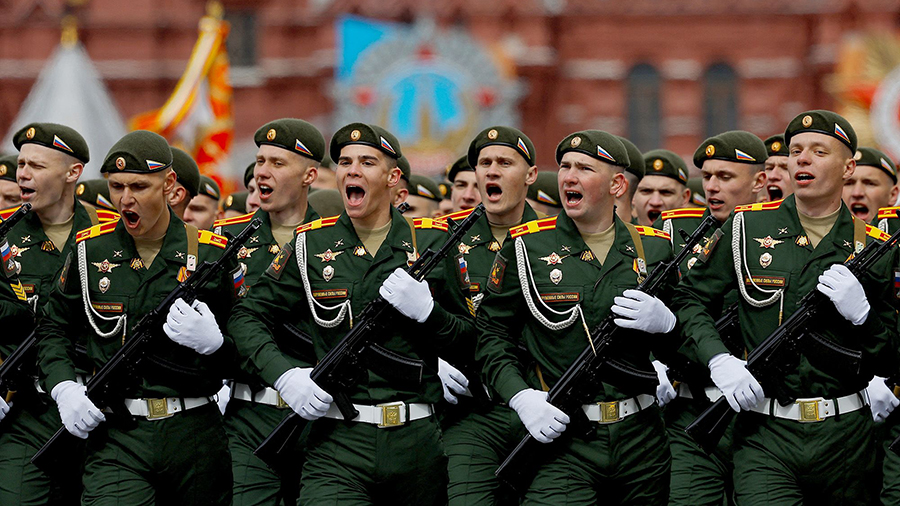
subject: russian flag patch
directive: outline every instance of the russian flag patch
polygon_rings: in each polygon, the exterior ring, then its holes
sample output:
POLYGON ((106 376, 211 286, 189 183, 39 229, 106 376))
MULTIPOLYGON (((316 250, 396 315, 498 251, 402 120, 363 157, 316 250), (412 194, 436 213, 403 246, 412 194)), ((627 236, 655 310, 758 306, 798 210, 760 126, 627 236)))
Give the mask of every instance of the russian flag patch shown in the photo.
POLYGON ((842 128, 841 128, 839 124, 835 123, 835 134, 837 135, 844 140, 849 144, 851 142, 849 138, 842 128))
POLYGON ((540 202, 552 205, 558 205, 558 202, 555 200, 548 194, 542 190, 538 190, 537 196, 537 200, 540 202))
POLYGON ((63 141, 58 137, 59 136, 54 135, 53 144, 54 147, 60 148, 65 150, 71 153, 74 153, 72 149, 63 141))
POLYGON ((12 252, 9 246, 8 241, 4 241, 0 247, 0 255, 2 255, 2 261, 4 264, 9 261, 12 256, 12 252))
POLYGON ((890 173, 893 174, 895 173, 888 162, 883 158, 882 159, 881 157, 880 162, 883 168, 890 173))
POLYGON ((395 155, 396 155, 396 151, 394 149, 390 144, 384 137, 380 137, 380 139, 381 147, 387 150, 391 153, 395 155))
POLYGON ((599 156, 610 161, 614 163, 617 163, 615 159, 601 146, 597 144, 597 152, 598 156, 599 156))
POLYGON ((149 169, 152 171, 158 170, 164 168, 166 165, 162 163, 150 160, 145 160, 147 164, 149 169))
POLYGON ((298 139, 295 139, 295 149, 311 157, 313 157, 313 155, 309 149, 298 139))
POLYGON ((530 153, 526 145, 522 139, 518 137, 517 147, 525 154, 528 159, 532 158, 531 157, 530 153))
POLYGON ((757 160, 748 154, 738 149, 735 149, 735 155, 738 160, 745 161, 751 161, 755 162, 757 160))

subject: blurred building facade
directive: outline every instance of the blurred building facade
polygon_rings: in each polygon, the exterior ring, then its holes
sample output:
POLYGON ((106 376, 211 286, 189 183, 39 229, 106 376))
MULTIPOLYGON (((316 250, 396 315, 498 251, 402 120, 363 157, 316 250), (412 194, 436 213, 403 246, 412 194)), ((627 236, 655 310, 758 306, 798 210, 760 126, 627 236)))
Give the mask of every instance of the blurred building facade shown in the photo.
MULTIPOLYGON (((881 30, 894 34, 900 24, 900 0, 452 0, 223 0, 225 19, 232 23, 229 44, 236 144, 248 144, 254 131, 265 122, 284 115, 305 118, 319 126, 327 138, 339 125, 335 124, 336 19, 347 14, 400 23, 431 19, 436 29, 463 29, 495 53, 523 90, 516 106, 521 128, 534 140, 540 166, 552 167, 556 142, 574 130, 595 128, 630 137, 642 150, 665 147, 688 157, 706 136, 732 129, 746 129, 763 137, 782 131, 787 121, 801 110, 836 106, 827 84, 838 60, 842 41, 862 31, 881 30)), ((204 0, 0 0, 0 131, 6 131, 60 37, 60 19, 69 12, 78 18, 79 36, 125 118, 162 106, 180 77, 197 37, 197 23, 208 7, 204 0)))

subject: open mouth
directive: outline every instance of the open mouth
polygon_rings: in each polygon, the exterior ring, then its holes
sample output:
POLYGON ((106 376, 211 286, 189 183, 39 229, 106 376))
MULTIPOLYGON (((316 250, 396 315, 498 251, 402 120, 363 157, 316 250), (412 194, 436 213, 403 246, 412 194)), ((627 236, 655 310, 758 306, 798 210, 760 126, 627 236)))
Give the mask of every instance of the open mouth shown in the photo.
POLYGON ((809 185, 815 178, 811 173, 805 172, 796 173, 794 178, 798 185, 803 186, 809 185))
POLYGON ((498 201, 502 195, 503 191, 500 185, 496 183, 489 182, 485 184, 485 192, 487 196, 489 201, 494 202, 498 201))
POLYGON ((851 211, 856 217, 866 219, 864 218, 868 218, 869 212, 869 208, 865 204, 859 203, 854 203, 849 206, 851 211))
POLYGON ((20 186, 20 193, 21 197, 23 200, 27 200, 31 198, 34 194, 36 190, 29 188, 20 186))
POLYGON ((767 187, 767 191, 771 201, 779 200, 783 198, 783 192, 781 188, 777 186, 771 185, 767 187))
POLYGON ((124 220, 127 227, 131 229, 135 229, 139 224, 140 220, 140 216, 136 212, 128 210, 124 210, 121 214, 122 219, 124 220))
POLYGON ((274 190, 268 185, 260 184, 258 188, 261 200, 266 200, 270 197, 274 190))
POLYGON ((711 209, 718 209, 724 206, 725 202, 719 199, 710 198, 706 200, 708 205, 711 209))
POLYGON ((565 190, 566 204, 569 206, 577 206, 583 199, 583 194, 579 192, 572 190, 565 190))
POLYGON ((648 218, 650 222, 650 223, 654 223, 659 217, 660 216, 662 211, 658 210, 649 210, 648 213, 648 218))
POLYGON ((364 198, 366 192, 363 188, 355 185, 346 185, 345 191, 347 198, 348 204, 351 206, 357 206, 361 204, 364 198))

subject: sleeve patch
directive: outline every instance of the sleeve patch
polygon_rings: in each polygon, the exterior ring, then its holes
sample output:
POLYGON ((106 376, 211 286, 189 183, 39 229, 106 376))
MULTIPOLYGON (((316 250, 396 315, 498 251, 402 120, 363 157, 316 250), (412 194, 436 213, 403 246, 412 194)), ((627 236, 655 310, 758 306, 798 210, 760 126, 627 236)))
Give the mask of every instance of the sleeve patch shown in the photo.
POLYGON ((67 283, 69 275, 69 271, 71 264, 72 256, 72 252, 70 251, 67 256, 63 267, 61 271, 58 283, 59 285, 59 290, 62 292, 66 292, 67 283))
POLYGON ((464 254, 460 254, 456 256, 457 272, 460 289, 467 293, 469 292, 470 288, 470 279, 467 267, 467 263, 464 254))
POLYGON ((706 262, 719 240, 723 235, 722 229, 717 229, 713 235, 706 239, 706 244, 702 248, 701 253, 698 257, 698 260, 706 262))
POLYGON ((23 301, 27 301, 27 297, 24 288, 21 283, 22 282, 16 281, 16 283, 10 283, 14 293, 16 295, 17 299, 23 301))
POLYGON ((503 280, 507 263, 506 259, 498 253, 491 268, 488 284, 488 289, 496 293, 500 293, 502 290, 503 280))
POLYGON ((277 280, 281 277, 285 266, 292 255, 293 251, 293 248, 290 242, 283 246, 266 271, 268 275, 277 280))

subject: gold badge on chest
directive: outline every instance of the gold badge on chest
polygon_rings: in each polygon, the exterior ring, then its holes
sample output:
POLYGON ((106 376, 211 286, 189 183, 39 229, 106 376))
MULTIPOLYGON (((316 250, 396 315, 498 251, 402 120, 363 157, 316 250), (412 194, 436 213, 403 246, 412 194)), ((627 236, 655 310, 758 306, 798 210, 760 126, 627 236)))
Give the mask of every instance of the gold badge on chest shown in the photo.
POLYGON ((326 282, 330 281, 333 278, 335 270, 333 266, 331 265, 326 265, 323 270, 323 277, 326 282))
POLYGON ((327 249, 325 252, 313 255, 322 260, 322 262, 329 262, 333 260, 338 256, 344 252, 342 251, 334 252, 333 253, 331 249, 327 249))
POLYGON ((765 238, 755 238, 753 239, 759 243, 760 247, 768 249, 774 249, 778 245, 783 243, 784 241, 774 239, 770 236, 766 236, 765 238))
POLYGON ((545 257, 539 257, 540 260, 547 262, 547 265, 554 265, 561 264, 563 259, 570 255, 559 256, 556 252, 552 252, 551 254, 545 257))
POLYGON ((276 255, 280 252, 280 248, 277 244, 273 244, 269 246, 268 250, 270 254, 276 255))
POLYGON ((103 293, 106 293, 109 288, 111 283, 109 278, 104 276, 99 281, 98 286, 99 290, 103 293))
POLYGON ((120 266, 122 264, 117 264, 109 262, 108 259, 105 259, 101 262, 91 262, 94 266, 98 268, 98 272, 102 273, 106 273, 110 272, 115 268, 120 266))
POLYGON ((488 246, 489 251, 493 252, 497 252, 501 249, 501 245, 498 241, 494 240, 494 241, 490 242, 488 246))
POLYGON ((364 246, 356 246, 354 249, 353 254, 358 257, 362 257, 366 255, 368 253, 367 252, 364 246))
POLYGON ((761 255, 759 260, 760 264, 763 268, 767 268, 771 263, 773 259, 772 255, 770 253, 766 252, 761 255))

